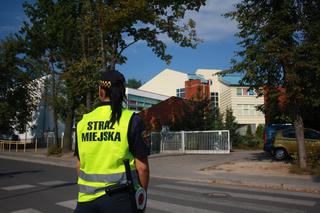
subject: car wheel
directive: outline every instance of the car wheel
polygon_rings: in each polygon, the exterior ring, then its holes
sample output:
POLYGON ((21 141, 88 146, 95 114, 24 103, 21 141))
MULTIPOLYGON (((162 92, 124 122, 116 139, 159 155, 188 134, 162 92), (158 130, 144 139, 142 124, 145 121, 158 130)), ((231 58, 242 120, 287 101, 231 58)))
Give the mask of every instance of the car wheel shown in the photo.
POLYGON ((287 153, 285 149, 283 148, 277 148, 274 152, 274 157, 278 160, 283 160, 287 158, 287 153))

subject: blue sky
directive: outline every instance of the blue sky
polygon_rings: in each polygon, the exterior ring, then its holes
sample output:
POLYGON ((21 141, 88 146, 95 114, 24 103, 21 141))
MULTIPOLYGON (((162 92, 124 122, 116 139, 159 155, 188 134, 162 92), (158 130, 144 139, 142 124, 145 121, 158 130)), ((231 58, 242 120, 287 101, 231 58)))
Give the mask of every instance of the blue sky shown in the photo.
MULTIPOLYGON (((207 5, 201 9, 199 13, 191 12, 187 14, 187 19, 191 18, 197 22, 197 30, 198 36, 204 41, 195 49, 180 47, 169 40, 166 40, 167 50, 173 57, 171 64, 169 65, 162 61, 142 42, 137 43, 126 50, 125 54, 128 58, 127 63, 118 67, 119 70, 125 74, 126 78, 134 78, 145 82, 149 80, 164 69, 167 68, 187 73, 194 73, 196 69, 202 68, 205 69, 226 69, 230 67, 230 61, 234 54, 239 48, 236 44, 238 39, 233 36, 237 30, 236 23, 221 16, 225 12, 233 10, 233 5, 240 0, 207 0, 207 5)), ((11 33, 14 33, 18 31, 22 21, 26 19, 22 6, 24 0, 0 0, 0 39, 4 38, 11 33)))

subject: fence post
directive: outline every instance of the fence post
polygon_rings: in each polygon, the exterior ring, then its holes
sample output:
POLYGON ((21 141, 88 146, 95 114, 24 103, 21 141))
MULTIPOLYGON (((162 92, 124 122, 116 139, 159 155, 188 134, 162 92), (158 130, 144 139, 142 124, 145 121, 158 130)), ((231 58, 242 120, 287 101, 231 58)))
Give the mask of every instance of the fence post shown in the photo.
POLYGON ((228 136, 228 150, 230 154, 231 148, 232 150, 232 145, 230 139, 230 132, 231 131, 227 130, 228 136))
POLYGON ((35 143, 35 152, 37 152, 37 144, 38 138, 36 138, 35 143))
POLYGON ((62 150, 64 143, 64 132, 62 132, 61 137, 61 146, 60 146, 62 150))
POLYGON ((183 131, 181 131, 182 145, 182 152, 185 153, 185 132, 183 131))

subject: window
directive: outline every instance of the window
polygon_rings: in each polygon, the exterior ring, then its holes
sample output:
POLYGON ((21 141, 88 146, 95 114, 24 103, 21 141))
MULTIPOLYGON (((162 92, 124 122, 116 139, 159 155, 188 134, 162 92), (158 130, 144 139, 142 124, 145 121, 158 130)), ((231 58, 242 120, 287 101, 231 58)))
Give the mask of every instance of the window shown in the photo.
POLYGON ((254 104, 238 104, 237 107, 237 111, 238 115, 249 116, 258 115, 262 114, 260 113, 256 110, 256 108, 254 104))
POLYGON ((305 140, 306 139, 316 139, 314 140, 320 139, 320 134, 312 130, 308 129, 306 129, 304 133, 305 140))
POLYGON ((237 95, 240 96, 244 93, 242 93, 242 88, 237 88, 237 95))
POLYGON ((219 105, 218 93, 214 92, 212 93, 211 94, 211 104, 213 105, 210 105, 214 108, 218 107, 219 105))
POLYGON ((251 90, 248 90, 248 95, 252 96, 256 94, 255 93, 253 89, 249 89, 251 90))
POLYGON ((238 96, 253 96, 255 95, 255 91, 253 89, 245 88, 237 88, 237 92, 236 90, 238 96))
POLYGON ((185 88, 178 88, 180 89, 176 89, 176 96, 182 98, 186 97, 185 96, 185 88))
POLYGON ((289 130, 285 130, 282 132, 282 136, 286 138, 295 138, 295 133, 294 129, 287 129, 289 130))

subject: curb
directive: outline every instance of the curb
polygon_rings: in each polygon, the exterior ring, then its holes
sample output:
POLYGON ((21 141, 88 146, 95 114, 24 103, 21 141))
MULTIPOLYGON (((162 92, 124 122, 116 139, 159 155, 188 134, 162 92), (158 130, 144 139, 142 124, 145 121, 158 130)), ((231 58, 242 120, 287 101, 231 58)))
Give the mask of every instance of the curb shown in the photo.
POLYGON ((54 161, 49 161, 48 162, 48 158, 47 158, 41 159, 39 158, 41 157, 35 157, 40 159, 29 159, 23 157, 17 156, 0 155, 0 159, 5 159, 19 161, 34 163, 42 164, 44 165, 48 165, 64 167, 71 168, 75 168, 75 162, 74 164, 71 160, 67 160, 57 159, 57 160, 61 162, 55 162, 54 160, 56 159, 49 158, 50 159, 54 161))
POLYGON ((264 184, 252 184, 234 180, 218 179, 213 179, 209 180, 180 177, 170 177, 155 175, 151 175, 151 177, 177 181, 185 181, 203 183, 209 184, 213 184, 227 186, 237 186, 243 188, 252 187, 250 188, 260 189, 284 191, 292 192, 309 193, 313 194, 320 195, 320 191, 316 189, 312 188, 298 188, 295 186, 283 184, 266 183, 264 184))
MULTIPOLYGON (((153 178, 159 178, 171 180, 186 181, 204 183, 209 184, 213 184, 229 186, 250 187, 258 189, 263 189, 278 190, 294 192, 302 192, 307 193, 320 194, 320 190, 315 188, 307 187, 299 187, 292 185, 285 184, 267 183, 261 184, 244 182, 240 180, 231 180, 218 178, 210 179, 197 179, 189 177, 172 177, 160 175, 153 175, 149 175, 153 178)), ((60 158, 56 159, 51 157, 38 157, 32 156, 32 158, 29 158, 18 156, 0 155, 0 159, 4 159, 20 161, 40 164, 47 165, 57 166, 71 168, 75 168, 75 162, 71 159, 65 160, 60 158)), ((163 155, 158 155, 151 158, 166 157, 163 155)))

